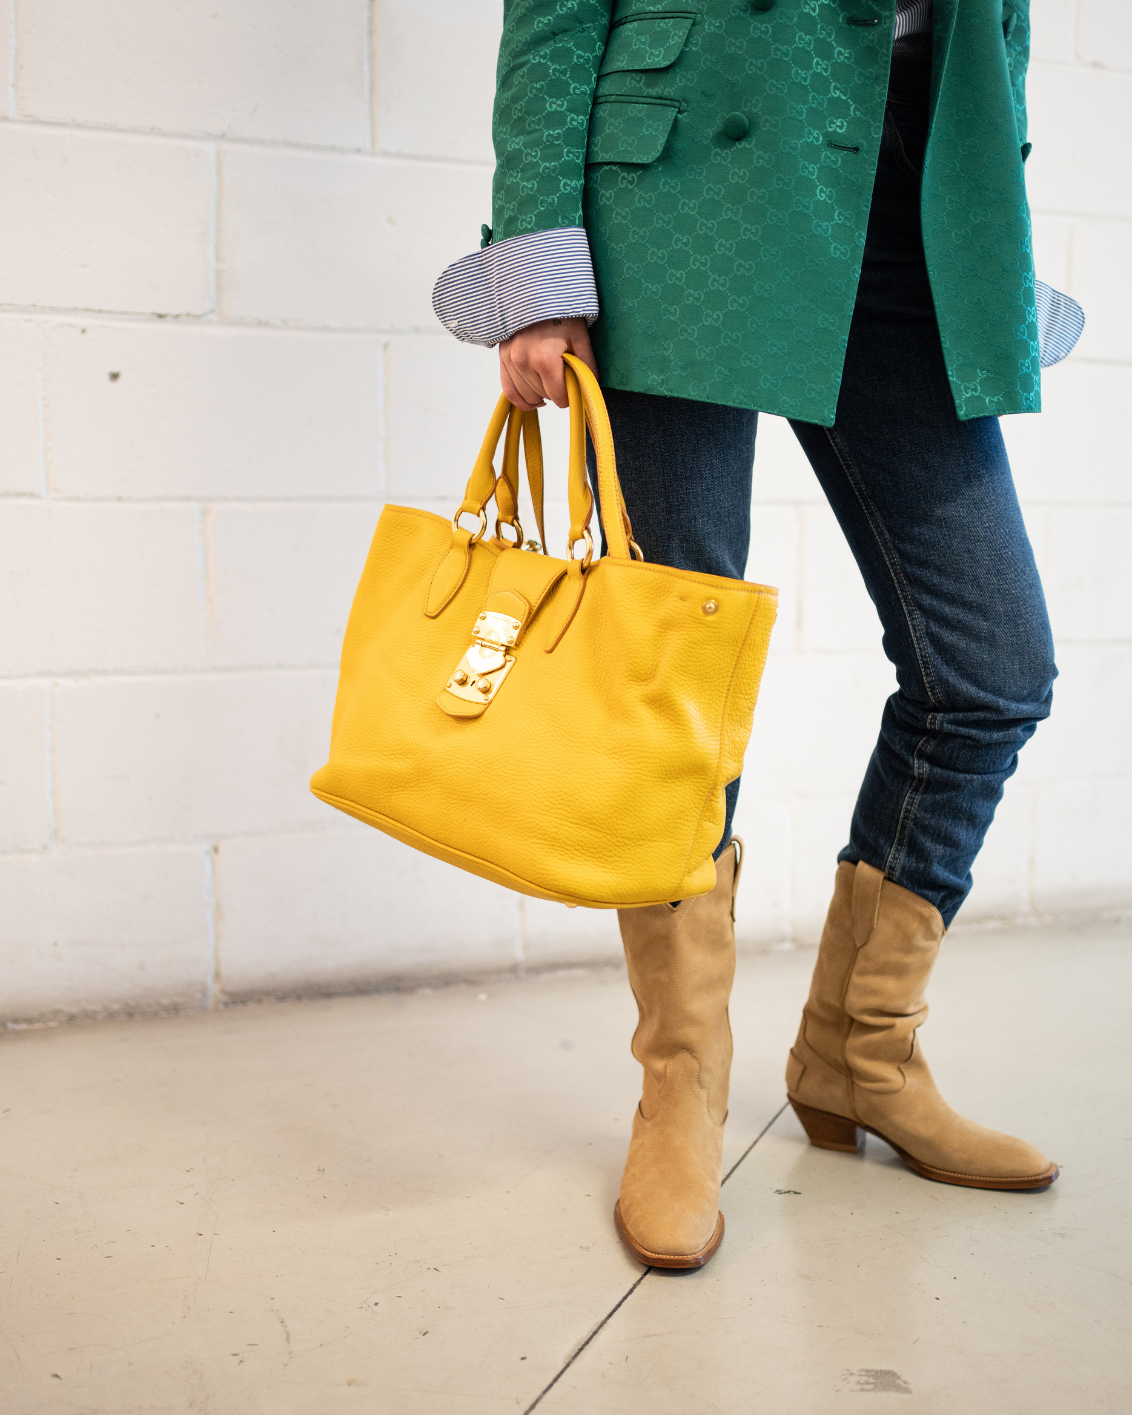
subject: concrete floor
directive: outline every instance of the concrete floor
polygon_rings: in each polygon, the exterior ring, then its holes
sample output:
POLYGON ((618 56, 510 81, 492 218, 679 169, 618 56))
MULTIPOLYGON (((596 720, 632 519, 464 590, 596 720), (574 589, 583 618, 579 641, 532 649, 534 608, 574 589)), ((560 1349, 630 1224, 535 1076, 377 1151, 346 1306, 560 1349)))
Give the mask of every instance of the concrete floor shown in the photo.
POLYGON ((812 1150, 784 1105, 782 1072, 814 954, 781 953, 742 958, 733 1009, 736 1043, 722 1252, 702 1273, 642 1271, 617 1244, 611 1216, 640 1075, 627 1050, 635 1012, 623 975, 607 969, 425 993, 242 1007, 211 1014, 7 1034, 0 1042, 0 1403, 4 1415, 338 1415, 486 1415, 504 1411, 805 1415, 890 1409, 935 1415, 1126 1411, 1132 1406, 1129 1327, 1130 1030, 1113 1010, 1132 993, 1132 925, 953 935, 937 970, 924 1048, 950 1101, 983 1121, 1032 1138, 1064 1166, 1049 1193, 1000 1195, 931 1184, 905 1171, 880 1141, 861 1158, 812 1150))

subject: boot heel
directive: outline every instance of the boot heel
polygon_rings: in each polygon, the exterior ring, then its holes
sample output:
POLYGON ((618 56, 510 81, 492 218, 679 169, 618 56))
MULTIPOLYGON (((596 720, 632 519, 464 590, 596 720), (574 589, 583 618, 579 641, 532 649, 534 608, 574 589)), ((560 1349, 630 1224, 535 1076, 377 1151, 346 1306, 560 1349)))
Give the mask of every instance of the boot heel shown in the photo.
POLYGON ((811 1143, 816 1147, 857 1154, 863 1147, 863 1134, 852 1120, 806 1106, 791 1099, 791 1104, 811 1143))

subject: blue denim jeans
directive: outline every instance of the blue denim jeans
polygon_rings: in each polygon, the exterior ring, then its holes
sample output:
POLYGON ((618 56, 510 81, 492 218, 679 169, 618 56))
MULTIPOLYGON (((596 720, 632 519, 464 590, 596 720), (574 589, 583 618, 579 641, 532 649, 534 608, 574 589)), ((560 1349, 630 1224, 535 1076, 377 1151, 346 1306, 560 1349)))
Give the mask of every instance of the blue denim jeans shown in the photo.
MULTIPOLYGON (((1056 667, 1044 598, 996 418, 959 422, 947 379, 923 252, 919 212, 919 175, 926 138, 929 63, 896 58, 893 69, 864 257, 834 426, 791 423, 848 541, 882 622, 884 650, 896 669, 898 690, 885 704, 877 743, 861 787, 841 861, 865 861, 937 907, 949 925, 971 885, 971 869, 1022 746, 1049 712, 1056 667)), ((620 476, 636 538, 648 560, 735 578, 742 578, 747 560, 757 413, 714 404, 606 389, 620 476)), ((738 793, 737 780, 727 790, 726 843, 738 793)), ((814 703, 815 721, 830 709, 814 703)))

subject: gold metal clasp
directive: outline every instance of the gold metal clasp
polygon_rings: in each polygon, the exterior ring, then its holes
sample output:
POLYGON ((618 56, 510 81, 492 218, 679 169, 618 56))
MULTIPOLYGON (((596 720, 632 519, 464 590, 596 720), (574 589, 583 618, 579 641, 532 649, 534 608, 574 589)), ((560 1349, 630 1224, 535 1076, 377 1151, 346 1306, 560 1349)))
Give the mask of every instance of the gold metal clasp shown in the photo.
POLYGON ((485 610, 479 616, 473 629, 473 642, 446 684, 448 692, 467 702, 486 704, 492 701, 515 662, 515 657, 506 650, 515 645, 522 629, 522 622, 505 614, 485 610))

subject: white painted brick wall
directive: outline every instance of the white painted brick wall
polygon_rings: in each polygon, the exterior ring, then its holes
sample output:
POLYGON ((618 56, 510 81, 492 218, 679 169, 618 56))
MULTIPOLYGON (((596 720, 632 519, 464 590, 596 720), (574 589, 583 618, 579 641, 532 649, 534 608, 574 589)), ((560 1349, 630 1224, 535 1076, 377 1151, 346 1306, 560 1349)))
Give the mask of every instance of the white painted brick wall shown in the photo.
POLYGON ((215 973, 214 912, 211 882, 211 852, 202 848, 149 846, 132 850, 73 850, 0 856, 0 992, 7 1017, 81 1014, 105 1009, 200 1006, 211 998, 215 973))
POLYGON ((490 211, 490 176, 481 166, 232 146, 223 155, 224 195, 220 226, 222 310, 232 320, 354 329, 431 330, 438 325, 431 309, 431 287, 441 267, 478 242, 477 213, 490 211))
POLYGON ((20 116, 47 122, 158 133, 177 133, 364 150, 370 145, 368 10, 363 0, 321 0, 315 5, 262 0, 215 0, 211 3, 156 4, 151 0, 36 0, 16 7, 17 89, 20 116))
POLYGON ((154 677, 119 676, 63 683, 56 689, 54 750, 57 776, 57 823, 62 844, 140 844, 308 828, 326 823, 326 808, 306 789, 310 770, 324 758, 335 675, 323 669, 295 672, 209 673, 154 677))
POLYGON ((432 860, 363 826, 317 833, 227 840, 220 846, 217 871, 224 984, 228 996, 242 996, 293 990, 296 984, 318 992, 363 984, 374 978, 376 957, 385 976, 400 979, 516 965, 519 930, 514 896, 503 888, 450 869, 438 869, 432 860))
MULTIPOLYGON (((342 336, 239 328, 217 324, 100 324, 86 322, 52 327, 47 341, 46 390, 50 428, 48 472, 54 494, 65 499, 208 500, 303 498, 320 501, 381 495, 382 339, 373 335, 342 336)), ((37 437, 38 404, 25 438, 37 437)))
POLYGON ((335 668, 352 598, 368 552, 380 503, 372 501, 218 506, 209 512, 213 662, 223 668, 320 665, 335 668))
POLYGON ((500 13, 499 0, 432 0, 425 6, 418 0, 384 0, 376 6, 377 74, 375 89, 375 123, 378 151, 444 159, 458 158, 482 164, 492 163, 491 120, 500 13))
MULTIPOLYGON (((120 1008, 204 1005, 221 997, 356 987, 494 968, 557 966, 617 955, 615 917, 523 899, 433 862, 321 806, 305 789, 326 748, 337 655, 354 582, 384 498, 447 513, 459 497, 497 391, 494 356, 449 340, 430 315, 430 285, 441 266, 475 247, 491 194, 490 107, 500 0, 210 0, 167 6, 140 0, 0 0, 0 675, 0 1017, 27 1018, 120 1008)), ((1049 599, 1062 665, 1054 716, 1024 753, 979 863, 965 920, 1002 919, 1132 907, 1132 756, 1125 740, 1132 699, 1132 490, 1124 411, 1132 402, 1132 307, 1123 273, 1132 232, 1131 157, 1119 140, 1132 96, 1132 19, 1120 0, 1049 0, 1035 7, 1030 183, 1039 273, 1085 303, 1090 323, 1072 360, 1046 375, 1042 417, 1006 419, 1005 431, 1049 599)), ((781 418, 760 424, 749 577, 781 586, 781 606, 737 820, 749 843, 739 929, 747 942, 814 941, 892 673, 880 650, 879 624, 815 478, 781 418)), ((565 539, 563 415, 546 417, 550 543, 565 539)))
POLYGON ((0 525, 0 674, 205 668, 202 512, 189 505, 147 505, 75 504, 52 500, 7 503, 0 525))
POLYGON ((44 467, 41 411, 44 331, 38 324, 28 322, 4 321, 0 323, 0 489, 0 497, 13 494, 41 495, 44 489, 44 467))
POLYGON ((50 706, 50 686, 44 682, 18 682, 0 682, 0 848, 0 852, 43 851, 52 844, 52 814, 48 769, 50 706))
POLYGON ((136 313, 204 315, 214 306, 213 234, 216 190, 214 151, 205 144, 19 123, 0 124, 0 168, 5 173, 6 199, 0 205, 0 251, 2 255, 4 304, 40 308, 76 308, 136 313))

